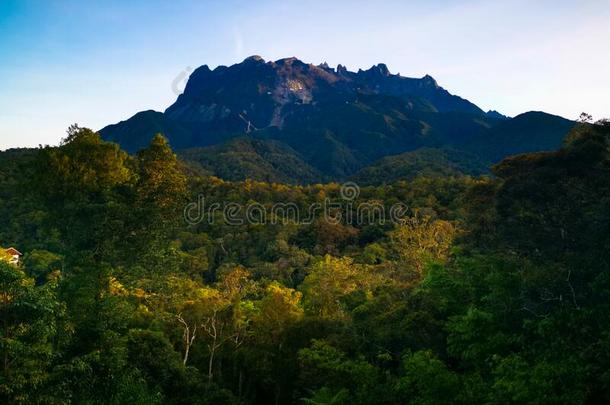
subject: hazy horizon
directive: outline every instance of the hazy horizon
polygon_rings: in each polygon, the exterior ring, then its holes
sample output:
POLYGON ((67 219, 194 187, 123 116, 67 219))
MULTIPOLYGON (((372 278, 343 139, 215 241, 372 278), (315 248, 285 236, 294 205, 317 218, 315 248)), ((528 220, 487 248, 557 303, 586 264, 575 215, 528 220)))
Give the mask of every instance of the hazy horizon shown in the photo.
POLYGON ((297 5, 265 0, 258 4, 236 1, 175 2, 171 4, 155 1, 78 3, 69 1, 46 2, 9 0, 0 4, 0 52, 4 58, 0 66, 0 149, 58 143, 68 126, 75 123, 97 130, 147 109, 162 111, 176 100, 175 85, 183 86, 183 80, 191 70, 205 64, 211 67, 236 63, 254 53, 270 61, 293 56, 309 63, 343 64, 350 70, 366 69, 378 63, 385 63, 391 71, 409 77, 433 76, 441 86, 486 110, 493 109, 510 116, 536 109, 575 120, 583 110, 600 119, 610 115, 608 96, 610 89, 610 58, 603 51, 610 39, 609 9, 601 0, 582 1, 580 5, 567 1, 541 1, 531 5, 527 1, 499 2, 442 0, 423 4, 412 2, 337 2, 305 1, 297 5))

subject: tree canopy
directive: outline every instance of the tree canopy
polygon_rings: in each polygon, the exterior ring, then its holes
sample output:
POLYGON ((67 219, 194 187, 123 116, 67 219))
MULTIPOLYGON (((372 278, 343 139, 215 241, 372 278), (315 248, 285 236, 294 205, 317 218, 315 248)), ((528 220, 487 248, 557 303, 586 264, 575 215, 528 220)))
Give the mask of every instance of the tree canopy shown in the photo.
POLYGON ((407 216, 395 222, 332 221, 318 211, 311 222, 283 221, 226 223, 220 211, 197 223, 183 219, 186 205, 203 195, 206 204, 253 204, 269 211, 277 203, 292 204, 304 213, 311 205, 325 201, 344 204, 339 183, 298 186, 253 181, 231 182, 198 174, 178 159, 165 138, 158 134, 147 148, 131 156, 88 129, 72 126, 61 146, 0 153, 0 246, 16 246, 25 254, 19 266, 0 259, 0 403, 345 404, 593 404, 610 402, 610 128, 603 123, 582 123, 569 134, 560 150, 509 157, 493 167, 494 177, 421 176, 363 187, 350 204, 378 203, 387 208, 399 202, 408 207, 407 216))

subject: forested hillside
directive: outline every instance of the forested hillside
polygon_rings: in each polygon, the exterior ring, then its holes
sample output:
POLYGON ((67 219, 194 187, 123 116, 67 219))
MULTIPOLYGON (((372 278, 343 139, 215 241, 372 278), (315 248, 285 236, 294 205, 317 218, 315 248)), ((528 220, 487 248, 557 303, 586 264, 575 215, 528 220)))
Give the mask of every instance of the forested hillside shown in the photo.
POLYGON ((317 172, 298 159, 280 160, 276 153, 295 154, 278 144, 236 140, 242 157, 226 149, 198 155, 198 167, 180 162, 163 136, 155 136, 148 146, 132 156, 88 129, 72 127, 61 146, 0 152, 0 247, 14 246, 24 254, 18 267, 0 260, 0 403, 223 404, 597 404, 610 402, 610 132, 609 126, 581 124, 570 133, 559 150, 513 156, 493 166, 493 177, 454 176, 453 166, 430 176, 418 169, 430 159, 465 166, 452 152, 405 155, 379 163, 374 174, 382 178, 386 165, 398 165, 409 176, 388 177, 383 185, 325 183, 300 186, 282 184, 292 170, 316 182, 317 172), (205 175, 219 158, 227 162, 256 162, 263 156, 268 182, 233 182, 205 175), (382 207, 367 217, 353 216, 354 207, 382 207), (226 206, 257 208, 227 217, 226 206), (293 207, 301 216, 280 215, 293 207))

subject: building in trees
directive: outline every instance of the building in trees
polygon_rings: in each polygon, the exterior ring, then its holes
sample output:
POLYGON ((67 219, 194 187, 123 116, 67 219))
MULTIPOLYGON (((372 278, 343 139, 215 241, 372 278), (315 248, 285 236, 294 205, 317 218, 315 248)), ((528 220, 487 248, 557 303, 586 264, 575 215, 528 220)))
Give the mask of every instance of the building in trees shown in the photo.
POLYGON ((6 249, 0 247, 1 256, 0 254, 0 259, 8 262, 14 265, 19 265, 21 256, 23 254, 13 247, 10 247, 6 249))

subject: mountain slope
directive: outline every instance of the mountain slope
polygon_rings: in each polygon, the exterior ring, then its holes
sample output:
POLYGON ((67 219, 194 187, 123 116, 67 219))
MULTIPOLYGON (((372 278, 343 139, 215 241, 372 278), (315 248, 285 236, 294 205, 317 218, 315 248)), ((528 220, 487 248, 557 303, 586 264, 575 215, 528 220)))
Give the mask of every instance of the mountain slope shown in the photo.
POLYGON ((103 138, 120 144, 123 149, 129 152, 133 153, 147 146, 153 136, 157 133, 161 133, 171 138, 173 147, 180 148, 181 143, 190 137, 190 132, 182 127, 179 123, 167 120, 165 114, 151 110, 147 110, 136 114, 127 120, 106 127, 99 131, 103 138))
POLYGON ((286 145, 274 140, 264 140, 247 137, 241 137, 230 140, 226 143, 207 147, 186 149, 179 152, 179 156, 187 162, 195 162, 208 173, 227 180, 238 181, 248 178, 259 181, 288 183, 293 184, 305 184, 323 181, 325 176, 302 160, 298 153, 286 145))
POLYGON ((492 128, 486 133, 471 139, 465 144, 464 148, 490 162, 498 162, 507 156, 530 152, 557 150, 561 145, 563 140, 574 126, 574 122, 561 117, 539 112, 528 112, 500 123, 492 128))

